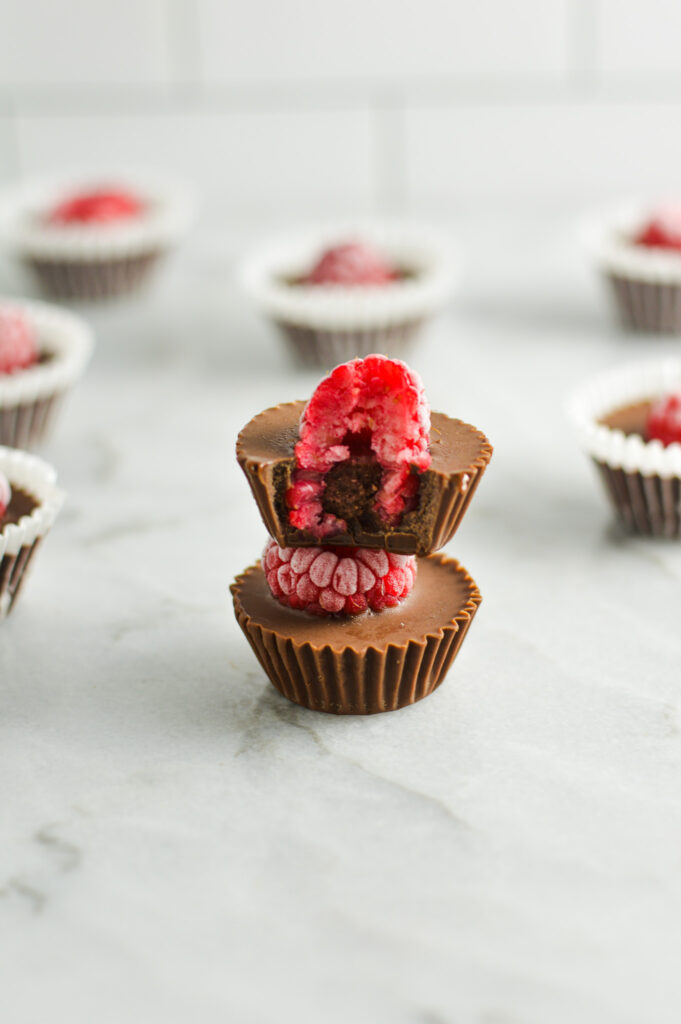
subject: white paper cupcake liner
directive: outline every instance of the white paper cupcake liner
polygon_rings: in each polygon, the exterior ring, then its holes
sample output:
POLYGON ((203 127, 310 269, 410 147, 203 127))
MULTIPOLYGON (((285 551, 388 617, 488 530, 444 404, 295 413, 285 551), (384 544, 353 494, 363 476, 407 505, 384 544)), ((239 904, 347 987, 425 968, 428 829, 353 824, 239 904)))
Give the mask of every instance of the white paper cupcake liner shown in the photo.
POLYGON ((410 326, 414 329, 444 305, 455 284, 457 261, 453 247, 438 231, 418 225, 367 222, 329 225, 272 240, 252 252, 241 268, 242 284, 260 310, 289 332, 298 331, 303 343, 299 354, 306 359, 310 353, 304 349, 321 344, 323 361, 327 362, 325 335, 330 339, 330 348, 344 346, 343 356, 362 354, 353 349, 353 344, 369 346, 367 351, 377 350, 366 338, 373 332, 384 332, 384 341, 391 342, 390 329, 410 326), (364 241, 376 246, 390 264, 414 274, 385 286, 302 285, 287 283, 293 278, 304 275, 323 251, 333 245, 352 240, 364 241))
POLYGON ((647 223, 654 205, 630 204, 584 226, 583 239, 597 267, 608 281, 620 321, 628 329, 657 333, 681 333, 681 253, 632 244, 631 240, 647 223))
POLYGON ((28 320, 36 335, 40 353, 50 358, 29 368, 10 374, 0 374, 0 444, 21 448, 34 446, 42 440, 49 426, 55 409, 65 392, 69 390, 83 373, 93 349, 92 333, 84 321, 73 314, 44 303, 0 297, 0 305, 7 305, 19 310, 28 320))
POLYGON ((681 537, 681 443, 665 447, 658 441, 647 442, 640 435, 629 435, 600 423, 601 418, 618 409, 681 389, 681 359, 667 360, 629 365, 599 376, 574 393, 568 403, 568 413, 576 429, 581 446, 598 466, 609 497, 622 524, 630 531, 654 536, 681 537))
POLYGON ((16 524, 9 524, 0 530, 0 620, 9 613, 24 581, 29 564, 40 541, 50 529, 58 514, 65 496, 56 485, 56 474, 53 468, 42 460, 24 452, 0 446, 0 470, 8 479, 12 488, 20 488, 30 494, 38 503, 34 510, 20 519, 16 524))
POLYGON ((194 216, 195 201, 191 192, 185 185, 140 174, 110 170, 100 173, 65 175, 9 188, 0 194, 0 231, 6 244, 36 275, 41 285, 50 295, 70 299, 95 299, 112 297, 130 290, 142 282, 158 259, 187 229, 194 216), (67 196, 104 185, 125 189, 144 200, 147 208, 140 216, 106 224, 75 224, 57 225, 46 223, 45 214, 67 196))

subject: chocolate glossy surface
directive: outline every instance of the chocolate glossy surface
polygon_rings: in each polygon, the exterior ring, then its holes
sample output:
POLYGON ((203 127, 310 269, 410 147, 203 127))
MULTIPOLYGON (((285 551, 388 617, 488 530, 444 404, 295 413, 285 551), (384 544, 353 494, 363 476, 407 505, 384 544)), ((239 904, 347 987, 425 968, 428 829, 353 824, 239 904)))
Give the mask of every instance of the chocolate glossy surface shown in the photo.
POLYGON ((443 627, 453 622, 473 597, 479 604, 480 596, 474 582, 455 561, 438 556, 419 560, 417 577, 412 591, 404 602, 397 607, 376 613, 369 612, 357 617, 318 617, 281 605, 271 594, 260 566, 250 568, 236 583, 234 590, 246 614, 262 626, 298 644, 306 643, 316 647, 330 647, 337 651, 350 648, 361 654, 371 647, 384 648, 389 644, 404 645, 411 641, 423 641, 427 635, 439 634, 443 627))

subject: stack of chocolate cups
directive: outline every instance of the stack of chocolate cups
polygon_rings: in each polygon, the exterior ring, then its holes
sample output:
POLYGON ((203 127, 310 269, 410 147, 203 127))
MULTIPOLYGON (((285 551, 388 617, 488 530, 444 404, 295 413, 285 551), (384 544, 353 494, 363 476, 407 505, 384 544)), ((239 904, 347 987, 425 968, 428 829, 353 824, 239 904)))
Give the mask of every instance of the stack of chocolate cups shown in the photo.
MULTIPOLYGON (((486 437, 470 425, 434 412, 430 432, 430 467, 420 474, 417 506, 390 529, 362 515, 346 519, 346 531, 324 539, 324 548, 370 548, 400 555, 416 555, 417 567, 414 587, 401 605, 355 616, 318 617, 280 603, 271 594, 263 567, 259 562, 237 577, 231 588, 236 617, 260 664, 275 687, 292 702, 314 710, 338 714, 370 714, 402 708, 427 696, 439 686, 456 656, 482 598, 473 578, 455 560, 434 553, 451 539, 469 505, 493 452, 486 437)), ((269 534, 284 551, 319 545, 319 539, 291 525, 285 497, 296 469, 295 447, 305 402, 293 402, 271 408, 253 418, 239 434, 236 453, 269 534)))

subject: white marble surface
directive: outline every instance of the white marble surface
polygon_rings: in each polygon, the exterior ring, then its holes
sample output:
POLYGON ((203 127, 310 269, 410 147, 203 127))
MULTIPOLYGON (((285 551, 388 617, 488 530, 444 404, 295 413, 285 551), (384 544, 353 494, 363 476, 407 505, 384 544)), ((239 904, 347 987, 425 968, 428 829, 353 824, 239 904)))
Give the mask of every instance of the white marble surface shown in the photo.
POLYGON ((88 313, 99 337, 96 358, 43 454, 55 463, 70 497, 13 615, 0 629, 0 758, 2 786, 0 864, 1 1019, 9 1024, 145 1024, 310 1022, 314 1024, 672 1024, 681 1015, 681 673, 681 546, 625 539, 613 529, 594 474, 575 446, 560 407, 566 390, 595 369, 677 343, 620 339, 563 221, 463 222, 468 264, 462 295, 414 358, 435 408, 469 419, 490 434, 496 453, 464 524, 449 549, 474 574, 485 599, 461 653, 442 689, 421 704, 393 714, 342 720, 289 705, 268 683, 236 625, 227 589, 231 578, 258 555, 266 536, 233 456, 234 435, 250 415, 276 401, 309 396, 317 375, 291 371, 275 336, 249 311, 228 281, 240 237, 216 230, 195 235, 146 300, 88 313))

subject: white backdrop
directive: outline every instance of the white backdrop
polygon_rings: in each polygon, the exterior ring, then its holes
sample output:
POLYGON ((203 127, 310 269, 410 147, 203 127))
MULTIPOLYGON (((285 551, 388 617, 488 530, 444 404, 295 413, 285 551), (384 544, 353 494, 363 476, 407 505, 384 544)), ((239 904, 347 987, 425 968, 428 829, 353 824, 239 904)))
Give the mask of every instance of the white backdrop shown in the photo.
POLYGON ((673 193, 681 179, 681 57, 681 5, 673 0, 425 0, 346 0, 342 3, 297 0, 3 0, 0 9, 0 175, 4 181, 55 167, 104 164, 163 165, 193 179, 205 194, 207 214, 246 219, 344 213, 453 211, 475 202, 592 202, 637 193, 673 193))

